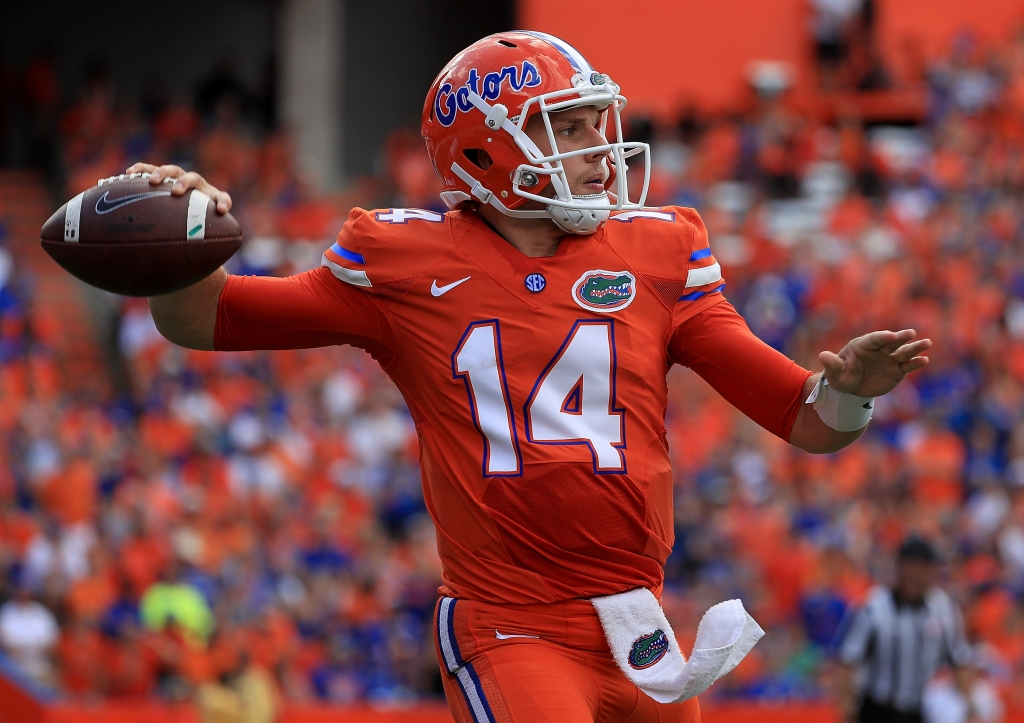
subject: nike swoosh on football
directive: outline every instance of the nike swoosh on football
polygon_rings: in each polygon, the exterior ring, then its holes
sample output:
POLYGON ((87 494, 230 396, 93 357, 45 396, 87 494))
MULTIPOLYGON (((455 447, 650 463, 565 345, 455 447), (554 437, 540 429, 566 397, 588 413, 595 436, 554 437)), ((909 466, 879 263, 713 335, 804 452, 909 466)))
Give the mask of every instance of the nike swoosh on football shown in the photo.
POLYGON ((109 191, 97 200, 95 207, 96 213, 101 215, 106 214, 123 206, 148 198, 171 195, 171 191, 157 191, 134 194, 111 200, 108 200, 109 191))
POLYGON ((431 294, 435 297, 439 297, 468 280, 472 277, 468 276, 464 278, 451 283, 444 286, 438 287, 435 279, 432 283, 431 290, 431 294))
POLYGON ((536 635, 518 634, 503 634, 495 628, 495 634, 497 639, 502 640, 513 638, 531 638, 538 639, 541 637, 536 635))

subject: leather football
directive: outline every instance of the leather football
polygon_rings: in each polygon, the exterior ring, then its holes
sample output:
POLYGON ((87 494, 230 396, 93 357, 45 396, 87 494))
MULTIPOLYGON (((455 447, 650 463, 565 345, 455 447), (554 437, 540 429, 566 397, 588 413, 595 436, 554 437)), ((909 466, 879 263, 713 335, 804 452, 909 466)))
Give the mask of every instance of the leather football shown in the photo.
POLYGON ((218 214, 213 199, 196 189, 190 189, 180 196, 171 195, 172 178, 154 186, 149 183, 149 174, 127 174, 101 180, 98 185, 77 195, 54 213, 41 229, 41 245, 57 263, 70 273, 88 284, 114 293, 131 296, 154 296, 179 290, 200 281, 229 259, 241 245, 242 233, 237 221, 229 214, 218 214))

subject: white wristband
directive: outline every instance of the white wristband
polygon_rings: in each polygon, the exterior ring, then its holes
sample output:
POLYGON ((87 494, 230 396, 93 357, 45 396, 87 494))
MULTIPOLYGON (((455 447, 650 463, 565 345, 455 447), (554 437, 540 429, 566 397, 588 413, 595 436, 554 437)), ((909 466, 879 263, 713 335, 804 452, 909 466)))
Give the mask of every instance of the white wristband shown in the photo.
POLYGON ((812 405, 823 422, 831 428, 841 432, 857 431, 866 426, 872 417, 874 397, 863 397, 854 394, 839 392, 830 386, 823 373, 817 384, 805 402, 812 405))

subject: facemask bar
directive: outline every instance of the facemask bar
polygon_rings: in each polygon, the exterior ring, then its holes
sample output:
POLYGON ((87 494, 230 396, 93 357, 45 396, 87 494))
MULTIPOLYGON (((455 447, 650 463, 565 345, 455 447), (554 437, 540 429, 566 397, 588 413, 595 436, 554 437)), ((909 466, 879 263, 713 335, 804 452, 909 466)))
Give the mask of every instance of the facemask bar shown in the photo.
POLYGON ((513 177, 513 191, 523 197, 561 207, 596 210, 624 210, 641 208, 645 202, 650 178, 650 153, 648 144, 633 142, 623 143, 620 112, 627 100, 618 93, 618 86, 609 82, 602 85, 556 91, 532 98, 526 102, 517 124, 514 138, 527 157, 534 165, 522 164, 513 177), (615 131, 615 142, 564 153, 555 152, 545 157, 523 131, 531 104, 536 104, 543 120, 551 149, 558 149, 548 114, 584 105, 605 105, 606 109, 602 116, 602 135, 606 136, 608 117, 613 119, 615 131), (570 186, 562 163, 563 159, 600 152, 609 152, 608 160, 616 167, 614 202, 575 198, 569 191, 570 186), (635 204, 629 201, 626 159, 644 152, 644 181, 640 197, 635 204), (534 194, 522 187, 523 170, 550 176, 556 195, 555 199, 534 194))
MULTIPOLYGON (((550 92, 527 100, 516 122, 503 117, 499 128, 510 134, 530 163, 519 165, 513 175, 513 192, 522 197, 556 207, 591 210, 630 210, 643 208, 649 187, 651 163, 649 144, 623 141, 620 111, 626 104, 626 99, 618 93, 618 86, 609 82, 602 85, 573 88, 550 92), (608 116, 612 116, 617 141, 568 152, 544 155, 523 130, 532 104, 538 105, 551 148, 558 149, 548 114, 584 105, 604 106, 600 130, 607 139, 608 116), (562 161, 567 158, 607 151, 606 159, 614 165, 616 174, 614 192, 588 198, 574 197, 562 161), (626 160, 643 152, 644 158, 644 180, 639 199, 634 203, 629 200, 626 160), (550 176, 555 194, 554 198, 532 193, 521 185, 525 173, 550 176), (555 102, 549 101, 564 98, 555 102)), ((496 106, 492 106, 471 90, 469 100, 490 119, 496 106)))
POLYGON ((595 210, 626 210, 642 208, 648 191, 650 158, 647 144, 639 143, 611 143, 552 156, 553 161, 547 162, 542 166, 523 164, 518 167, 513 178, 513 191, 520 196, 559 207, 595 210), (608 195, 615 195, 615 202, 585 201, 584 197, 572 196, 568 191, 569 186, 561 161, 567 158, 599 152, 608 151, 611 155, 609 161, 616 167, 615 190, 608 195), (645 174, 643 187, 638 201, 634 203, 628 200, 628 181, 626 177, 626 159, 637 155, 644 152, 645 174), (522 179, 525 172, 550 176, 557 195, 553 198, 532 193, 522 188, 522 179))

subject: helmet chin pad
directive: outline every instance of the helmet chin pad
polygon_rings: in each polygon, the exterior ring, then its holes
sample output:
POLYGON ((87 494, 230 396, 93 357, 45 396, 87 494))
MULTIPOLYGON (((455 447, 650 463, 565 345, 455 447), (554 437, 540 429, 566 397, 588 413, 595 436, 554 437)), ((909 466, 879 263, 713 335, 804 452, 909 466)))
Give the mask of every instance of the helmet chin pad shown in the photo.
MULTIPOLYGON (((547 210, 556 226, 567 233, 578 235, 590 235, 600 229, 610 216, 610 209, 569 208, 553 205, 548 205, 547 210)), ((584 201, 607 201, 607 193, 579 196, 572 197, 584 201)))

